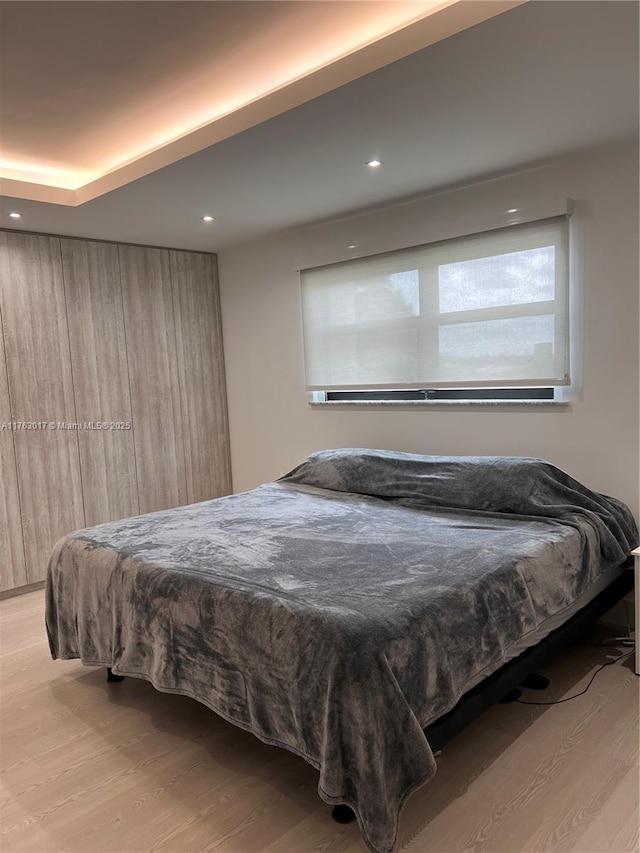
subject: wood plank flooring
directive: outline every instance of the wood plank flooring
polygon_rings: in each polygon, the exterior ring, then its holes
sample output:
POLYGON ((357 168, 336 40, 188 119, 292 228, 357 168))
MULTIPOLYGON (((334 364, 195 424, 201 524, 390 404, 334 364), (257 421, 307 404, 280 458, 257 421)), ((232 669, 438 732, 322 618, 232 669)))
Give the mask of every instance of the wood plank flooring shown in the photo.
MULTIPOLYGON (((42 590, 0 601, 0 629, 2 674, 0 844, 3 853, 287 853, 366 853, 356 825, 336 825, 316 792, 317 773, 302 760, 285 751, 265 745, 188 698, 158 693, 147 683, 132 679, 108 685, 104 671, 50 659, 43 624, 42 590)), ((404 853, 628 853, 638 851, 638 684, 630 657, 600 672, 586 696, 557 706, 496 705, 445 747, 435 779, 410 798, 402 815, 399 850, 404 853)), ((584 687, 597 665, 619 653, 605 648, 575 646, 546 671, 553 684, 544 694, 527 693, 530 699, 557 699, 584 687)))

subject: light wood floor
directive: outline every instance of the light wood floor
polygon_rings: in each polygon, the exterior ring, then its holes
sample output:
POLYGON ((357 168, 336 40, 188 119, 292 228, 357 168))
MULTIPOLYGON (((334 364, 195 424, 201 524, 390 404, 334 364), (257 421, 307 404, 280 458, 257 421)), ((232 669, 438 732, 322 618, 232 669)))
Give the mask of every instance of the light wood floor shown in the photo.
MULTIPOLYGON (((158 693, 147 683, 133 679, 107 685, 104 671, 50 659, 43 626, 43 592, 38 591, 0 602, 2 653, 2 735, 1 851, 9 853, 366 853, 356 825, 339 826, 330 819, 330 809, 316 795, 317 773, 303 761, 281 749, 266 746, 190 699, 158 693)), ((547 709, 517 704, 495 706, 444 749, 435 779, 411 797, 403 813, 399 848, 402 853, 627 853, 638 850, 638 683, 629 660, 604 669, 585 697, 547 709)), ((584 686, 597 665, 616 653, 603 648, 575 647, 545 672, 554 680, 544 698, 557 698, 584 686)))

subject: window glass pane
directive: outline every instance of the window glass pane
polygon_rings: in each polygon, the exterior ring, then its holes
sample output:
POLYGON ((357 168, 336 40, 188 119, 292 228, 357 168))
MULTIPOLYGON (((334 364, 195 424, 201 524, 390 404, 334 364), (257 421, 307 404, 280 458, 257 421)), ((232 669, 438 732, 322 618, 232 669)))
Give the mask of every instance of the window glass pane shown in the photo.
POLYGON ((407 307, 411 316, 418 316, 420 313, 419 270, 407 270, 407 271, 391 274, 389 278, 391 286, 395 292, 399 295, 403 302, 407 307))
POLYGON ((441 326, 439 332, 440 370, 442 377, 457 381, 461 377, 479 381, 485 378, 490 379, 498 375, 506 379, 519 377, 532 378, 549 375, 553 367, 555 320, 554 315, 537 315, 529 317, 502 319, 473 323, 463 323, 441 326))
POLYGON ((324 316, 324 328, 356 325, 418 316, 420 312, 419 305, 419 274, 417 270, 409 270, 380 276, 371 275, 366 279, 349 281, 328 287, 318 293, 319 303, 316 307, 324 316))
POLYGON ((538 248, 446 264, 438 266, 440 312, 443 313, 553 300, 555 296, 555 251, 553 246, 538 248))
POLYGON ((376 381, 387 384, 396 382, 400 384, 416 381, 418 360, 418 331, 407 328, 402 330, 386 329, 363 332, 337 332, 330 337, 323 355, 323 361, 332 386, 361 384, 366 386, 376 381))

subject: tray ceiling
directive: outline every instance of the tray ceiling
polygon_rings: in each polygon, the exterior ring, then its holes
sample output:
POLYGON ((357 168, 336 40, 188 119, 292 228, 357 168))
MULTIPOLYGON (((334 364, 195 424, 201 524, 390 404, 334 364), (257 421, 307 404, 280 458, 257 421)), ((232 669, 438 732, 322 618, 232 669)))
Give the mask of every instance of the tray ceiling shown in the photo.
POLYGON ((424 0, 420 2, 343 0, 313 0, 206 2, 3 2, 0 8, 0 72, 3 83, 0 107, 2 191, 9 196, 74 205, 89 200, 264 121, 520 2, 460 3, 456 0, 424 0))

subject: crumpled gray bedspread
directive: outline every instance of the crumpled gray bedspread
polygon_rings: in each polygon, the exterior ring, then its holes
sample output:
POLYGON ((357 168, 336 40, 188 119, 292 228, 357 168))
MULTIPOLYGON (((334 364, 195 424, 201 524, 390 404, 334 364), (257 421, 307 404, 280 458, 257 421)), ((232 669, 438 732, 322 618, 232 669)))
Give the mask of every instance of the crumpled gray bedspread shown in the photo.
POLYGON ((57 543, 48 568, 46 622, 52 656, 111 666, 117 673, 149 679, 158 689, 191 696, 266 742, 289 748, 320 770, 319 795, 329 803, 349 803, 356 812, 365 843, 375 853, 395 850, 400 808, 409 794, 432 776, 436 765, 422 728, 452 707, 479 673, 489 674, 501 666, 511 645, 571 604, 604 571, 621 564, 639 541, 635 523, 626 505, 590 490, 542 460, 505 457, 430 457, 380 451, 346 449, 316 453, 279 481, 242 494, 111 523, 77 532, 57 543))

